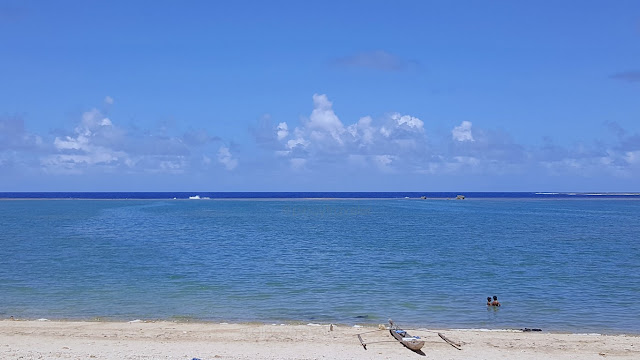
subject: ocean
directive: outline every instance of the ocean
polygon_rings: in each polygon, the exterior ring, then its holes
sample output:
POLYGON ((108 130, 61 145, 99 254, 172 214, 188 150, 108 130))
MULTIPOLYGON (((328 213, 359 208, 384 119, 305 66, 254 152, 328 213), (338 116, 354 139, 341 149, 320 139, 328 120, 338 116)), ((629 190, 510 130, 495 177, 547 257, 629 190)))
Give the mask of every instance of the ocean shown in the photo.
POLYGON ((99 320, 158 320, 230 322, 380 324, 391 318, 404 325, 438 328, 537 328, 554 331, 640 334, 640 235, 640 198, 637 194, 465 193, 466 200, 448 200, 458 193, 200 193, 0 193, 0 262, 0 318, 99 320), (502 304, 501 308, 487 308, 486 297, 497 295, 502 304), (200 200, 187 200, 199 194, 200 200))

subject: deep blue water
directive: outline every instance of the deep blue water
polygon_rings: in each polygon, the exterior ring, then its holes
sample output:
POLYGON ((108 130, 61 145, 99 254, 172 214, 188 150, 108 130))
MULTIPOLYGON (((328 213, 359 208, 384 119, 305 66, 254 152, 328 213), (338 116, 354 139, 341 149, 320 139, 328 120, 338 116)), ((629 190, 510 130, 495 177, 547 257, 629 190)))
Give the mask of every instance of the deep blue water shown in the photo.
MULTIPOLYGON (((196 193, 164 193, 162 200, 87 200, 87 195, 54 196, 84 200, 0 200, 0 317, 67 319, 185 319, 221 321, 383 323, 390 317, 403 324, 451 328, 533 328, 579 332, 640 332, 640 235, 640 203, 635 196, 616 199, 590 196, 543 198, 538 195, 473 197, 463 201, 404 199, 430 193, 391 193, 387 199, 266 199, 277 197, 268 192, 258 200, 171 200, 190 196, 196 193), (485 298, 497 294, 503 305, 499 310, 487 309, 485 298)), ((98 193, 95 198, 119 197, 112 193, 98 193)), ((198 193, 202 196, 221 197, 228 193, 198 193)), ((364 197, 346 193, 342 198, 364 197)))

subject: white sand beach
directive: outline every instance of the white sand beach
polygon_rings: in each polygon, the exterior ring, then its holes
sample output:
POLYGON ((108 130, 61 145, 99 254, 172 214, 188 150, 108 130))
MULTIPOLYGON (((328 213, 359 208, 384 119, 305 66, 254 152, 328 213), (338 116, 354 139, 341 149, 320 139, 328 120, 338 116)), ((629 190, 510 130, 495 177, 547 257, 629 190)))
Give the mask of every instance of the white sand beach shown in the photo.
POLYGON ((458 350, 442 340, 435 330, 418 329, 410 332, 425 339, 424 356, 414 353, 393 340, 387 331, 376 331, 375 327, 361 327, 334 326, 331 332, 328 325, 284 325, 148 322, 78 322, 56 321, 0 321, 0 359, 194 359, 417 359, 421 358, 444 359, 640 359, 640 336, 633 335, 574 334, 469 330, 439 330, 447 337, 462 346, 462 350, 458 350), (369 343, 367 351, 360 344, 356 334, 364 332, 363 339, 369 343))

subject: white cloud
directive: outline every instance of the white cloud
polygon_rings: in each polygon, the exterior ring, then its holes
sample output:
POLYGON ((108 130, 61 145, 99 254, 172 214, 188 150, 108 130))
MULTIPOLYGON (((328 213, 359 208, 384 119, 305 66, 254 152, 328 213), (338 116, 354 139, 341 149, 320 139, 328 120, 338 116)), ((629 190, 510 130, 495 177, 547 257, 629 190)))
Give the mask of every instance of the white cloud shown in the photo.
POLYGON ((120 163, 129 161, 129 155, 124 151, 115 149, 109 146, 105 140, 111 140, 119 136, 118 132, 113 132, 113 125, 110 119, 103 116, 100 111, 95 108, 82 114, 82 119, 79 125, 74 129, 74 135, 59 137, 55 137, 53 144, 58 153, 47 155, 41 158, 40 164, 49 172, 55 173, 59 172, 68 173, 76 173, 82 168, 86 168, 95 165, 103 165, 116 166, 120 163))
POLYGON ((89 150, 89 141, 87 137, 82 135, 80 135, 75 138, 68 136, 64 137, 64 140, 57 137, 55 138, 54 143, 55 148, 59 150, 85 150, 85 151, 89 150))
POLYGON ((279 124, 272 136, 280 145, 273 150, 279 160, 306 166, 314 164, 310 169, 318 169, 330 164, 347 167, 351 165, 358 167, 405 173, 442 174, 470 173, 477 174, 522 174, 528 169, 539 168, 541 164, 557 173, 561 168, 575 173, 588 170, 592 174, 594 169, 609 169, 611 174, 621 174, 634 163, 640 163, 640 154, 634 153, 636 141, 634 136, 625 137, 628 151, 611 147, 603 149, 590 149, 581 144, 570 151, 561 147, 549 148, 549 144, 539 149, 523 146, 513 141, 509 134, 497 131, 474 128, 472 121, 463 121, 451 131, 452 144, 444 138, 428 141, 425 124, 420 118, 407 114, 393 113, 375 119, 370 116, 363 116, 354 123, 343 123, 334 112, 332 103, 326 96, 315 94, 314 105, 310 118, 295 129, 287 122, 287 136, 278 136, 278 132, 285 128, 279 124), (557 156, 551 163, 545 158, 539 158, 550 150, 557 156))
POLYGON ((112 97, 108 96, 107 95, 104 99, 104 103, 110 105, 112 105, 114 103, 114 99, 112 97))
POLYGON ((300 137, 296 139, 291 139, 287 141, 286 146, 289 149, 293 149, 299 146, 305 149, 308 145, 309 147, 310 142, 300 137))
POLYGON ((318 138, 323 138, 323 133, 329 133, 334 140, 341 144, 343 143, 341 136, 344 132, 344 126, 332 109, 332 102, 328 100, 327 96, 323 94, 322 95, 314 94, 313 96, 314 108, 309 118, 308 128, 312 130, 312 135, 318 138))
POLYGON ((75 132, 80 135, 91 136, 95 132, 103 131, 103 127, 112 127, 112 121, 106 117, 98 110, 94 108, 94 109, 83 113, 81 122, 78 127, 75 128, 75 132))
POLYGON ((469 141, 475 141, 472 134, 472 123, 468 121, 463 121, 460 125, 455 127, 452 131, 452 136, 453 140, 460 142, 469 141))
POLYGON ((366 116, 359 119, 358 123, 348 126, 347 129, 348 133, 353 137, 355 141, 361 141, 361 146, 365 146, 373 143, 375 132, 375 128, 371 126, 373 121, 370 116, 366 116))
POLYGON ((217 157, 219 162, 224 165, 227 170, 232 170, 236 168, 238 164, 238 160, 234 158, 230 151, 228 147, 222 146, 221 146, 218 151, 217 157))
MULTIPOLYGON (((303 118, 297 126, 290 121, 273 123, 265 120, 256 139, 271 153, 272 159, 294 170, 343 172, 353 174, 374 174, 379 171, 403 175, 422 174, 455 176, 467 174, 499 176, 503 174, 523 175, 538 172, 543 175, 557 175, 583 178, 608 176, 634 178, 640 168, 640 134, 619 131, 614 139, 579 143, 573 146, 559 145, 547 140, 541 146, 517 144, 507 133, 483 128, 465 120, 448 132, 431 134, 428 123, 413 115, 394 113, 374 117, 366 116, 342 121, 334 111, 333 104, 325 94, 315 94, 308 118, 303 118)), ((205 129, 193 130, 180 136, 170 135, 171 129, 156 131, 145 129, 137 130, 119 126, 117 118, 110 118, 98 109, 92 109, 80 115, 75 127, 44 137, 28 133, 20 117, 0 117, 0 174, 12 169, 16 172, 31 168, 50 173, 85 174, 116 173, 190 173, 215 168, 236 169, 240 162, 230 146, 220 146, 220 138, 209 135, 205 129)), ((104 104, 114 100, 105 98, 104 104)))
POLYGON ((382 136, 389 139, 393 138, 397 139, 410 137, 421 136, 424 132, 424 122, 418 118, 410 115, 403 115, 399 113, 392 113, 389 117, 385 125, 380 127, 378 131, 382 136))
MULTIPOLYGON (((77 126, 67 134, 58 135, 47 145, 48 153, 38 154, 38 162, 43 170, 48 173, 78 174, 123 171, 130 173, 170 173, 174 174, 207 169, 212 160, 204 154, 213 150, 210 145, 219 138, 208 135, 205 130, 187 132, 181 136, 169 136, 164 134, 164 130, 159 133, 143 129, 140 133, 129 132, 115 125, 114 122, 97 109, 92 109, 83 113, 77 126)), ((217 156, 229 170, 235 168, 238 162, 232 155, 222 153, 217 156)))
POLYGON ((424 122, 417 118, 409 115, 402 115, 398 113, 393 113, 391 119, 395 121, 399 127, 402 126, 406 126, 413 129, 422 130, 423 128, 424 122))
POLYGON ((278 124, 277 131, 277 136, 278 140, 281 140, 285 138, 289 135, 288 126, 286 122, 282 122, 278 124))
POLYGON ((74 130, 75 134, 71 136, 57 137, 54 140, 54 146, 59 150, 82 150, 86 152, 90 152, 94 146, 90 142, 92 138, 102 135, 103 130, 110 129, 113 125, 110 119, 104 117, 100 111, 96 109, 91 110, 83 113, 81 122, 74 130))
POLYGON ((351 162, 359 156, 368 160, 360 163, 380 168, 389 169, 392 165, 393 160, 408 156, 413 152, 424 150, 426 139, 424 129, 424 122, 415 116, 397 113, 391 113, 378 120, 383 126, 377 125, 372 116, 363 116, 354 123, 345 125, 334 112, 332 103, 325 94, 314 94, 313 99, 313 109, 308 119, 291 131, 291 127, 286 123, 279 123, 272 135, 277 140, 281 147, 273 149, 278 158, 289 159, 295 158, 306 159, 306 162, 323 161, 338 157, 339 161, 351 162))

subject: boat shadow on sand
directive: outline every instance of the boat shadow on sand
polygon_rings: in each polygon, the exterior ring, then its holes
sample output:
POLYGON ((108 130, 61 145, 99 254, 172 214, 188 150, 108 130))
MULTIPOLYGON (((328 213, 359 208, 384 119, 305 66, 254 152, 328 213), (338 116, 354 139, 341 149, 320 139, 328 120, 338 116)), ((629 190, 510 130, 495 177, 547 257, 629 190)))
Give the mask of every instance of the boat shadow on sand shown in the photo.
POLYGON ((426 356, 426 354, 421 350, 413 350, 405 346, 405 348, 406 348, 417 354, 422 356, 426 356))

